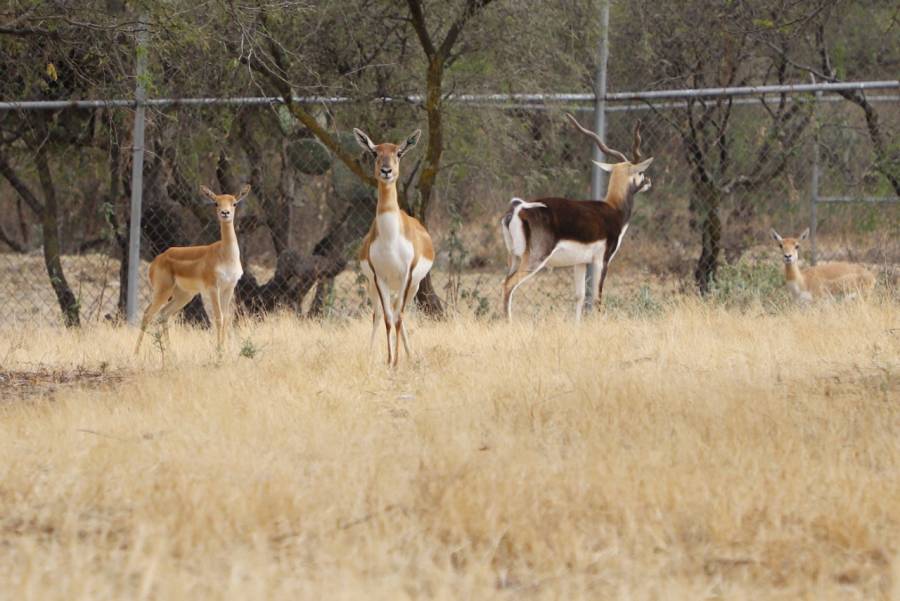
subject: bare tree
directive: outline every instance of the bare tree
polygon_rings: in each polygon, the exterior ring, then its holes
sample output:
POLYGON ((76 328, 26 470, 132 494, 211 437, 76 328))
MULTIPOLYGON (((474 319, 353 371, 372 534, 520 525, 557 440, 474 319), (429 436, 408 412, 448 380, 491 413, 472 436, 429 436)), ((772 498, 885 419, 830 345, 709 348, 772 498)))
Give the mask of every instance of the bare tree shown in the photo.
MULTIPOLYGON (((444 81, 446 70, 460 55, 458 42, 467 24, 479 15, 492 0, 465 0, 460 7, 450 6, 455 13, 441 34, 439 25, 429 24, 426 15, 427 6, 420 0, 408 0, 406 16, 392 8, 378 16, 379 29, 358 43, 369 45, 359 55, 353 69, 358 70, 372 63, 386 50, 402 51, 406 44, 406 38, 395 23, 409 22, 425 56, 425 99, 423 107, 427 118, 427 144, 420 170, 412 170, 417 177, 416 192, 412 200, 407 196, 407 207, 412 214, 424 222, 427 218, 441 164, 445 144, 443 119, 445 94, 444 81)), ((253 28, 244 25, 255 52, 240 55, 242 60, 267 80, 284 100, 291 114, 317 138, 362 181, 374 187, 376 181, 361 165, 356 156, 347 151, 310 111, 292 100, 298 77, 297 54, 291 51, 276 27, 272 25, 264 10, 254 13, 253 28)), ((439 315, 444 310, 428 276, 422 283, 417 298, 420 307, 430 314, 439 315)), ((232 42, 231 47, 238 51, 238 45, 232 42)), ((236 14, 238 22, 246 23, 236 14)))
MULTIPOLYGON (((700 252, 694 271, 695 282, 701 294, 708 292, 720 265, 723 242, 721 214, 723 198, 735 198, 735 213, 737 223, 751 223, 755 210, 753 193, 783 173, 801 140, 801 135, 811 120, 811 107, 800 102, 789 103, 783 94, 774 105, 763 101, 762 106, 769 120, 765 131, 756 137, 756 146, 749 154, 743 149, 744 161, 735 161, 733 103, 731 98, 690 98, 685 109, 673 113, 656 111, 656 115, 667 122, 679 134, 693 189, 690 204, 693 225, 700 235, 700 252)), ((723 23, 734 22, 739 15, 736 6, 724 5, 715 7, 699 2, 663 10, 654 2, 637 5, 641 30, 654 30, 653 35, 646 34, 643 41, 649 50, 644 63, 658 80, 696 88, 740 86, 755 83, 787 82, 789 67, 785 60, 761 61, 750 36, 740 28, 722 27, 723 23), (694 35, 698 27, 711 33, 702 37, 694 35)), ((739 234, 734 239, 733 257, 737 257, 747 238, 739 234)))
MULTIPOLYGON (((849 10, 873 11, 876 15, 893 13, 889 19, 878 19, 871 26, 885 28, 883 32, 867 37, 864 43, 868 44, 874 39, 876 43, 887 44, 884 40, 897 39, 898 11, 896 5, 879 7, 878 1, 869 7, 847 7, 848 3, 837 0, 818 0, 787 11, 771 10, 763 27, 758 26, 745 29, 748 34, 774 52, 780 61, 796 70, 810 74, 820 81, 834 83, 843 82, 834 63, 829 42, 829 31, 840 27, 849 10), (806 49, 782 43, 787 36, 806 40, 806 49)), ((838 94, 862 110, 875 158, 874 169, 886 179, 896 194, 900 196, 900 153, 887 140, 878 112, 868 99, 864 90, 837 90, 838 94)), ((871 51, 876 62, 888 69, 897 67, 897 54, 888 50, 871 51)), ((751 22, 759 23, 757 7, 744 0, 742 7, 751 22)))
MULTIPOLYGON (((110 82, 122 79, 122 51, 131 46, 126 42, 131 26, 120 11, 121 7, 110 6, 111 12, 100 16, 89 6, 61 6, 54 2, 34 5, 15 3, 2 17, 7 20, 0 28, 0 61, 3 65, 2 89, 5 97, 21 97, 23 90, 32 98, 45 100, 93 96, 109 90, 110 82)), ((76 209, 60 194, 59 181, 63 179, 53 174, 61 164, 66 165, 65 153, 74 149, 84 151, 109 145, 98 133, 104 126, 96 111, 67 110, 32 113, 8 113, 0 124, 0 173, 11 185, 18 195, 20 231, 27 244, 27 228, 21 206, 26 206, 39 222, 45 267, 66 326, 78 326, 81 320, 79 300, 72 291, 63 269, 61 256, 67 247, 91 249, 98 244, 97 239, 84 239, 76 243, 68 242, 60 236, 65 217, 76 209)))

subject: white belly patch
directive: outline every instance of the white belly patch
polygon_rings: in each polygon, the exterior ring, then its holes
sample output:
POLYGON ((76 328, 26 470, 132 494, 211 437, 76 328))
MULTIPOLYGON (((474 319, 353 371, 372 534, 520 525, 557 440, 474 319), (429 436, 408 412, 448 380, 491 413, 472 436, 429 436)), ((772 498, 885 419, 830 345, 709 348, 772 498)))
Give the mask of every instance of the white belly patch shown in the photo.
POLYGON ((597 261, 601 261, 606 249, 606 240, 602 240, 588 244, 565 240, 561 240, 557 244, 550 256, 547 264, 552 267, 566 267, 581 264, 587 264, 597 261))

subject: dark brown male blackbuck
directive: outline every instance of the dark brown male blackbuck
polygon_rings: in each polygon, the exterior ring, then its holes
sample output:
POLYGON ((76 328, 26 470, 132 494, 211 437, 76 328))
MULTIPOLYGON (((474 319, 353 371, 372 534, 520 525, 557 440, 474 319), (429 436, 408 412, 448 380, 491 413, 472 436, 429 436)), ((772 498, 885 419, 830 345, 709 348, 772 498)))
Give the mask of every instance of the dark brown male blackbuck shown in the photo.
POLYGON ((594 141, 605 155, 622 160, 616 164, 594 162, 610 175, 606 197, 600 202, 551 197, 537 199, 527 202, 519 198, 512 199, 508 210, 501 220, 501 229, 508 252, 508 271, 503 286, 503 304, 507 317, 511 319, 511 297, 518 287, 547 265, 554 267, 573 267, 575 287, 575 318, 580 321, 585 297, 585 277, 587 265, 594 265, 593 295, 599 308, 608 266, 620 247, 630 219, 635 195, 651 188, 651 179, 643 174, 654 158, 642 160, 640 149, 640 121, 635 126, 631 161, 622 153, 607 147, 598 135, 582 126, 572 115, 567 113, 567 117, 579 131, 594 141))

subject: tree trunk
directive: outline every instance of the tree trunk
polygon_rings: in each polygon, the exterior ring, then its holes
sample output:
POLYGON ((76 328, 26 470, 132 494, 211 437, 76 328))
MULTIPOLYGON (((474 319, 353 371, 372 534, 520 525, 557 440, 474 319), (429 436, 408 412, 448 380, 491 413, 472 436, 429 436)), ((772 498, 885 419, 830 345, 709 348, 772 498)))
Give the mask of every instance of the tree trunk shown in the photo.
POLYGON ((17 201, 16 208, 18 224, 20 235, 26 249, 30 241, 29 228, 25 216, 22 199, 21 197, 17 197, 17 201))
MULTIPOLYGON (((435 183, 440 167, 440 162, 443 150, 442 107, 442 82, 445 57, 435 56, 430 61, 427 76, 427 94, 425 107, 428 121, 428 145, 426 151, 424 165, 418 183, 418 198, 412 203, 413 215, 425 224, 433 195, 435 183)), ((416 297, 417 306, 426 314, 435 317, 443 317, 444 313, 443 305, 433 286, 430 272, 422 281, 416 297)))
POLYGON ((721 243, 721 225, 719 211, 721 198, 718 189, 710 182, 696 182, 695 187, 696 204, 698 211, 698 217, 701 234, 701 253, 694 274, 696 283, 701 294, 707 294, 716 275, 719 264, 719 259, 721 243))
POLYGON ((121 214, 125 216, 124 220, 127 224, 128 209, 129 207, 122 192, 125 188, 121 162, 121 146, 115 138, 111 144, 109 160, 109 191, 107 199, 108 207, 106 211, 110 229, 114 233, 116 247, 119 252, 120 259, 119 280, 119 295, 117 303, 117 316, 120 320, 125 318, 127 297, 128 251, 128 231, 127 226, 123 228, 120 222, 118 206, 121 198, 122 204, 121 214))
POLYGON ((440 166, 440 162, 443 150, 442 105, 441 90, 442 86, 443 66, 442 59, 437 57, 431 60, 427 74, 427 93, 425 106, 428 124, 428 143, 425 154, 425 160, 421 175, 418 182, 418 197, 412 203, 413 216, 424 221, 427 215, 440 166))
POLYGON ((40 182, 44 195, 44 207, 41 219, 43 242, 43 254, 47 272, 62 312, 64 322, 67 327, 75 327, 80 326, 79 303, 69 286, 64 273, 60 256, 59 223, 58 206, 45 145, 40 145, 35 158, 40 182))
MULTIPOLYGON (((316 244, 310 256, 302 257, 293 250, 286 250, 278 255, 275 273, 268 282, 261 284, 246 270, 238 285, 236 296, 243 309, 251 314, 259 314, 273 311, 279 307, 287 306, 298 312, 306 295, 317 283, 323 294, 333 284, 334 278, 346 268, 350 258, 346 250, 364 235, 374 217, 375 205, 374 201, 350 205, 316 244)), ((314 315, 317 309, 315 301, 309 315, 314 315)))
POLYGON ((725 261, 730 264, 738 262, 744 252, 752 242, 756 232, 755 227, 757 216, 755 198, 752 193, 746 192, 735 202, 735 207, 728 216, 729 227, 725 237, 724 247, 725 261))
POLYGON ((444 315, 444 310, 442 302, 434 289, 430 271, 421 282, 419 290, 416 296, 417 305, 425 314, 435 318, 442 318, 444 315))

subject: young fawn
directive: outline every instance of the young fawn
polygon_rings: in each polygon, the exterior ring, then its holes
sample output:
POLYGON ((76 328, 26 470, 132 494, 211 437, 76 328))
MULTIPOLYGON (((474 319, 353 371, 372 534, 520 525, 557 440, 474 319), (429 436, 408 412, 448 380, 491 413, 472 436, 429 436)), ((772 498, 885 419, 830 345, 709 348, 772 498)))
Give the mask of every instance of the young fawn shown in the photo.
POLYGON ((781 246, 785 268, 785 276, 786 284, 796 301, 809 302, 816 298, 839 296, 853 296, 871 291, 875 284, 875 276, 863 266, 845 262, 833 262, 823 263, 802 269, 798 266, 799 258, 800 242, 806 239, 810 233, 808 228, 797 238, 783 238, 772 228, 771 233, 772 237, 781 246))
POLYGON ((144 334, 151 320, 159 314, 165 340, 168 344, 168 319, 179 311, 198 294, 202 294, 211 306, 214 324, 217 331, 217 350, 221 352, 227 334, 226 330, 232 311, 232 299, 235 286, 243 273, 238 244, 234 228, 235 208, 250 193, 250 185, 246 184, 237 195, 226 194, 218 195, 202 185, 200 191, 216 208, 216 213, 220 226, 221 240, 208 245, 184 247, 172 247, 157 256, 150 265, 149 276, 152 289, 152 299, 143 316, 140 332, 135 349, 135 355, 139 351, 144 334))

